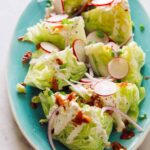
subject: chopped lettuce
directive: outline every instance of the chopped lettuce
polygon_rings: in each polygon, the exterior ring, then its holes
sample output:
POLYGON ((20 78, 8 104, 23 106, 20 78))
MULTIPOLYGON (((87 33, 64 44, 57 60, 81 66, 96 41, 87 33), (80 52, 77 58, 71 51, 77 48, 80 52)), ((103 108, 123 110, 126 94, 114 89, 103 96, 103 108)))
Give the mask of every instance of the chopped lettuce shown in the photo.
POLYGON ((134 42, 129 43, 126 47, 125 45, 122 49, 122 55, 121 53, 120 57, 124 58, 128 61, 130 69, 129 68, 129 72, 128 75, 121 81, 126 81, 137 84, 138 85, 140 85, 142 81, 143 77, 140 72, 145 62, 145 54, 141 48, 134 42))
POLYGON ((107 33, 112 40, 120 44, 126 41, 131 37, 132 33, 132 23, 130 14, 130 10, 128 5, 128 1, 126 0, 121 0, 121 2, 112 6, 98 7, 95 8, 84 13, 83 12, 83 17, 85 21, 85 26, 87 31, 91 32, 97 30, 103 31, 103 32, 107 33))
POLYGON ((55 90, 58 90, 63 88, 63 87, 69 85, 63 80, 64 76, 66 80, 73 80, 77 81, 81 79, 86 71, 86 67, 84 63, 80 62, 78 62, 76 58, 73 54, 71 50, 72 49, 66 48, 66 50, 51 54, 43 54, 39 57, 36 58, 36 53, 40 53, 38 51, 33 54, 34 57, 31 60, 29 70, 25 79, 25 83, 28 85, 36 87, 43 90, 47 88, 51 88, 55 90), (63 64, 58 64, 57 60, 61 61, 62 63, 63 64))
POLYGON ((76 39, 80 39, 86 42, 86 37, 84 29, 84 22, 82 17, 74 17, 76 18, 68 19, 71 23, 68 24, 68 23, 64 21, 63 23, 63 20, 61 25, 60 23, 61 28, 57 27, 57 24, 56 26, 52 25, 53 24, 45 21, 42 21, 36 25, 32 27, 28 28, 28 32, 24 35, 23 41, 29 41, 35 43, 33 44, 37 44, 41 42, 48 42, 52 43, 58 47, 63 50, 67 46, 72 45, 73 41, 76 39))
MULTIPOLYGON (((137 84, 139 87, 141 84, 142 78, 143 78, 140 72, 145 62, 145 54, 139 46, 134 42, 130 42, 129 44, 125 46, 120 50, 121 52, 120 57, 126 59, 129 65, 129 71, 127 76, 120 81, 126 82, 124 81, 137 84)), ((93 44, 86 46, 86 54, 89 58, 89 60, 95 73, 100 76, 108 76, 109 74, 107 69, 108 63, 115 57, 111 54, 113 54, 113 51, 111 47, 102 43, 95 43, 97 44, 93 44)))
MULTIPOLYGON (((63 106, 60 110, 59 108, 59 113, 53 122, 54 132, 54 138, 59 141, 65 145, 70 149, 75 150, 79 149, 82 150, 103 150, 106 145, 110 143, 108 141, 111 130, 112 132, 113 121, 112 117, 107 114, 106 113, 102 115, 101 113, 101 109, 83 104, 82 106, 79 106, 79 104, 73 100, 69 103, 70 104, 65 106, 65 110, 63 106), (73 120, 77 114, 79 110, 85 115, 91 118, 91 121, 88 123, 83 123, 80 125, 74 125, 73 120)), ((57 107, 55 95, 50 92, 48 88, 47 90, 42 93, 39 95, 44 112, 48 118, 48 111, 49 113, 49 118, 53 112, 57 107)), ((65 101, 67 98, 67 93, 66 95, 59 93, 59 94, 65 101)))

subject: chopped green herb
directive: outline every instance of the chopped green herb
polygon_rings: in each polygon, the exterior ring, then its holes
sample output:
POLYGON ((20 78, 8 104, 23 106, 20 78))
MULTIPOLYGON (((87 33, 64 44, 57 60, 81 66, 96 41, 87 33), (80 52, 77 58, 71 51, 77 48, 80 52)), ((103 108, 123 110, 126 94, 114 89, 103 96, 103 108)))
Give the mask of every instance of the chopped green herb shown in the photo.
POLYGON ((134 33, 135 30, 135 24, 132 20, 132 29, 134 33))
POLYGON ((127 131, 131 131, 135 128, 132 124, 128 124, 126 128, 127 131))
POLYGON ((72 24, 74 22, 69 20, 69 19, 64 19, 63 21, 62 19, 62 24, 72 24))
POLYGON ((40 119, 39 123, 42 124, 48 123, 48 119, 40 119))
POLYGON ((103 38, 104 36, 104 32, 101 31, 97 31, 96 34, 99 38, 103 38))
POLYGON ((142 31, 142 33, 145 29, 144 25, 142 23, 140 26, 140 31, 142 31))
POLYGON ((147 119, 147 114, 143 114, 138 117, 140 118, 138 119, 143 120, 147 119))
POLYGON ((113 51, 112 50, 111 56, 114 57, 115 57, 115 55, 113 51))

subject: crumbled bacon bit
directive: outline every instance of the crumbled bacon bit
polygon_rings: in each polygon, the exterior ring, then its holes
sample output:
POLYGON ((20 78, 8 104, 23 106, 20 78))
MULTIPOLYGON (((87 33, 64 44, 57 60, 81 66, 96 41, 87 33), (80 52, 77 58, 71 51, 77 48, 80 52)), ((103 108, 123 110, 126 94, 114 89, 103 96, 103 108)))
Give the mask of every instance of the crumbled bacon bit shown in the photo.
POLYGON ((128 86, 128 82, 121 82, 123 83, 119 83, 120 88, 121 87, 125 87, 128 86))
POLYGON ((84 123, 90 123, 91 122, 91 118, 89 116, 85 115, 84 114, 82 119, 84 123))
POLYGON ((31 59, 32 55, 32 52, 29 51, 25 53, 22 59, 22 63, 24 64, 29 63, 27 62, 31 59))
POLYGON ((26 83, 23 82, 19 84, 22 84, 20 85, 26 86, 26 83))
POLYGON ((63 65, 63 61, 61 59, 57 58, 56 59, 56 63, 59 65, 63 65))
POLYGON ((22 36, 18 38, 18 41, 23 41, 24 36, 22 36))
POLYGON ((89 116, 83 114, 82 111, 79 111, 74 119, 72 120, 75 124, 80 125, 83 123, 90 123, 91 119, 89 116))
POLYGON ((81 111, 79 111, 76 116, 72 121, 78 125, 81 125, 82 123, 82 119, 83 115, 81 111))
POLYGON ((31 102, 30 104, 33 109, 37 109, 38 105, 39 104, 35 103, 31 102))
POLYGON ((95 106, 101 108, 103 107, 103 103, 100 96, 99 95, 94 93, 91 98, 91 101, 87 103, 87 104, 91 106, 95 106))
POLYGON ((41 48, 40 44, 37 44, 36 47, 37 51, 38 50, 41 48))
POLYGON ((66 102, 59 94, 55 94, 56 102, 58 105, 59 106, 63 106, 67 103, 66 102))
POLYGON ((120 138, 126 140, 130 139, 135 136, 135 133, 133 131, 123 130, 122 134, 121 134, 120 138))
POLYGON ((94 102, 94 106, 99 107, 97 108, 102 108, 103 106, 103 105, 102 101, 99 100, 95 100, 94 102))
POLYGON ((58 79, 54 78, 52 80, 52 89, 56 91, 58 90, 58 85, 57 80, 58 79))
POLYGON ((77 93, 73 92, 69 94, 67 99, 70 101, 71 101, 76 98, 76 94, 77 93))
POLYGON ((114 142, 110 145, 112 145, 112 149, 115 150, 128 150, 126 148, 119 143, 118 142, 114 142))

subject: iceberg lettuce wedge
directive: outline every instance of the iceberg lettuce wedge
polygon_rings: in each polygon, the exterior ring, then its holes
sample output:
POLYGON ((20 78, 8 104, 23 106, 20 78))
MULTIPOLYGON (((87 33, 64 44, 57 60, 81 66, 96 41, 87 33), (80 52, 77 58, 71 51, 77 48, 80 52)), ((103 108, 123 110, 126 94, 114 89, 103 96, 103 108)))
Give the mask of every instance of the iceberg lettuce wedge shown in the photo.
POLYGON ((60 25, 61 25, 61 28, 59 28, 51 23, 50 23, 46 21, 42 21, 36 25, 32 27, 28 28, 28 30, 26 34, 24 36, 23 41, 29 41, 35 43, 33 44, 38 44, 41 42, 49 42, 55 45, 61 49, 63 50, 67 46, 72 45, 73 41, 77 39, 81 39, 82 40, 86 43, 86 37, 84 29, 84 22, 82 17, 74 17, 76 18, 68 19, 68 21, 62 21, 60 25))
MULTIPOLYGON (((128 82, 137 84, 139 86, 141 85, 142 79, 143 78, 140 72, 145 62, 145 54, 143 50, 138 46, 136 42, 130 42, 129 44, 123 47, 120 51, 121 53, 119 57, 126 59, 129 65, 129 71, 126 77, 121 80, 121 81, 125 82, 126 81, 128 82)), ((103 43, 95 43, 97 44, 92 44, 87 46, 86 49, 86 54, 89 58, 89 60, 95 73, 99 76, 107 76, 109 75, 107 67, 108 67, 108 63, 114 58, 112 47, 108 45, 104 45, 103 43)))
POLYGON ((39 52, 38 51, 33 54, 33 56, 34 56, 30 62, 30 65, 29 70, 25 79, 25 83, 28 85, 36 87, 43 90, 47 88, 47 87, 56 90, 62 89, 63 87, 68 85, 62 78, 61 76, 65 77, 65 79, 69 80, 73 80, 77 81, 81 79, 86 71, 86 67, 84 63, 80 62, 78 62, 76 58, 73 54, 71 50, 72 49, 66 48, 66 50, 51 54, 42 54, 40 57, 36 58, 34 58, 40 54, 38 54, 39 52), (58 63, 62 62, 61 63, 61 64, 58 63))
POLYGON ((82 14, 85 21, 85 24, 86 30, 90 32, 99 30, 104 32, 107 33, 110 38, 114 41, 120 44, 128 40, 132 35, 132 24, 128 2, 127 0, 122 0, 119 3, 112 6, 97 7, 82 14))
MULTIPOLYGON (((101 109, 83 104, 81 106, 73 99, 69 104, 62 107, 62 109, 60 105, 59 113, 55 118, 53 122, 54 133, 53 138, 59 141, 64 144, 64 145, 70 149, 75 150, 103 150, 109 142, 108 143, 109 136, 112 130, 113 124, 113 120, 111 116, 110 116, 106 113, 102 115, 101 110, 101 109), (74 123, 73 121, 75 117, 78 113, 78 111, 82 111, 82 113, 90 118, 92 120, 88 123, 83 123, 79 125, 75 125, 75 121, 74 123)), ((48 89, 40 94, 39 97, 40 97, 42 106, 46 116, 47 116, 48 119, 52 114, 55 109, 58 108, 57 100, 56 95, 60 94, 59 95, 64 101, 67 100, 68 95, 59 93, 58 92, 54 94, 48 89), (48 109, 49 111, 49 116, 48 113, 48 109)))

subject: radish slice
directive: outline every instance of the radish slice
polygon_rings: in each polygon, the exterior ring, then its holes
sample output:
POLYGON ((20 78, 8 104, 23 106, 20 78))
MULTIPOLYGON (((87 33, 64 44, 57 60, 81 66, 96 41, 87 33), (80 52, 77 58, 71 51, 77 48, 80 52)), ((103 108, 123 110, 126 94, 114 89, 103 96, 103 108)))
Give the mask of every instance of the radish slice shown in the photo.
POLYGON ((120 114, 122 117, 135 126, 138 130, 142 132, 143 131, 144 131, 142 127, 141 127, 133 120, 127 115, 121 111, 119 109, 107 106, 108 107, 103 107, 101 113, 101 115, 105 114, 103 113, 109 110, 112 111, 113 111, 120 114))
POLYGON ((93 0, 91 3, 91 5, 96 6, 104 6, 112 4, 114 0, 93 0))
POLYGON ((85 48, 85 44, 83 40, 78 39, 73 42, 73 47, 72 45, 73 49, 73 53, 77 58, 78 62, 79 61, 85 62, 86 61, 85 48))
POLYGON ((52 136, 52 132, 53 128, 52 127, 54 120, 57 115, 57 114, 59 111, 60 107, 59 107, 55 109, 50 117, 48 125, 48 137, 50 145, 52 149, 52 150, 56 150, 55 146, 53 142, 52 136))
POLYGON ((91 79, 87 78, 82 78, 80 81, 84 83, 91 83, 93 81, 91 79))
POLYGON ((89 33, 87 37, 87 41, 88 43, 93 42, 97 42, 108 43, 109 41, 109 39, 107 35, 105 34, 103 38, 99 38, 97 35, 97 32, 95 31, 90 33, 89 33))
POLYGON ((57 52, 60 50, 54 45, 50 43, 46 42, 41 42, 40 44, 40 48, 46 52, 48 53, 57 52))
POLYGON ((68 18, 68 15, 64 14, 65 15, 57 15, 51 16, 51 17, 47 19, 47 22, 53 23, 57 23, 60 22, 65 19, 68 18))
POLYGON ((58 14, 63 14, 64 12, 64 1, 62 0, 53 0, 53 4, 55 12, 58 14))
POLYGON ((129 69, 129 65, 127 61, 128 60, 126 60, 123 58, 115 58, 111 60, 108 65, 108 71, 111 76, 116 79, 121 79, 127 76, 129 69))
POLYGON ((108 96, 113 94, 117 92, 118 88, 117 88, 116 84, 108 80, 104 80, 106 79, 102 80, 96 83, 94 87, 93 86, 95 93, 96 93, 102 96, 108 96))

